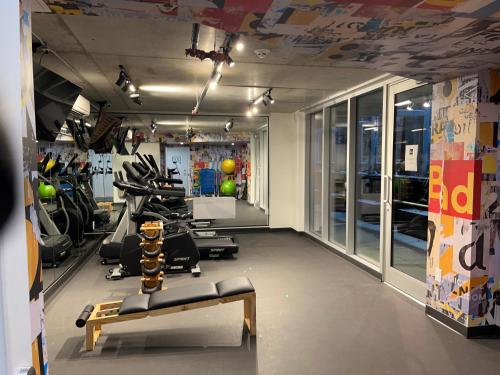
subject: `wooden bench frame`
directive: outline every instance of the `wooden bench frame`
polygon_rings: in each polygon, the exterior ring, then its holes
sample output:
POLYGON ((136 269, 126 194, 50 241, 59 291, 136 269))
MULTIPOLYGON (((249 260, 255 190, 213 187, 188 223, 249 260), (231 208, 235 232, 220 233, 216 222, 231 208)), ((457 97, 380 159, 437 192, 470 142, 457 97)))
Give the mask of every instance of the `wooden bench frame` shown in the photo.
POLYGON ((147 318, 149 316, 153 317, 185 311, 198 309, 238 301, 244 301, 244 322, 252 336, 256 335, 256 292, 250 292, 231 296, 218 298, 170 307, 129 314, 117 315, 123 301, 119 301, 96 304, 94 309, 86 323, 86 350, 90 351, 94 350, 96 343, 102 332, 102 325, 147 318))

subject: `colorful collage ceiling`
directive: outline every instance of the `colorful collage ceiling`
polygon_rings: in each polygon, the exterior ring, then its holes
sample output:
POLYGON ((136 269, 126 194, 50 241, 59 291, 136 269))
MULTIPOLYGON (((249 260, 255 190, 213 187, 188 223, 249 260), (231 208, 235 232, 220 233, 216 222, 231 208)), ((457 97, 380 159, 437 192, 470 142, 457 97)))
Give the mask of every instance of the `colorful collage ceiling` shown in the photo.
POLYGON ((80 14, 96 16, 119 16, 150 17, 196 22, 219 29, 251 36, 260 40, 263 48, 280 48, 289 49, 295 54, 309 57, 319 65, 368 68, 427 81, 439 81, 447 77, 487 68, 500 66, 500 0, 359 0, 355 2, 310 0, 73 0, 45 0, 53 12, 61 14, 80 14))

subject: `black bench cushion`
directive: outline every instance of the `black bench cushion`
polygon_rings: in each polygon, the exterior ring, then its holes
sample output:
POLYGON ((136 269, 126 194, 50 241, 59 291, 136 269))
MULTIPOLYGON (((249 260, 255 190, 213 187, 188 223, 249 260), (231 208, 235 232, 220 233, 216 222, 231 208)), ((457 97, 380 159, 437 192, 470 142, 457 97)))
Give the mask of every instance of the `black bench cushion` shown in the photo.
POLYGON ((147 311, 149 303, 150 298, 150 294, 141 294, 137 295, 127 296, 123 301, 119 310, 119 315, 129 314, 134 313, 147 311))
POLYGON ((186 304, 218 298, 219 296, 217 289, 214 283, 204 283, 202 284, 197 284, 185 286, 169 288, 167 290, 155 292, 151 295, 149 302, 149 310, 153 310, 186 304))
POLYGON ((254 292, 255 290, 250 280, 246 277, 238 277, 230 279, 221 281, 216 284, 217 291, 220 297, 224 297, 236 295, 245 293, 254 292))

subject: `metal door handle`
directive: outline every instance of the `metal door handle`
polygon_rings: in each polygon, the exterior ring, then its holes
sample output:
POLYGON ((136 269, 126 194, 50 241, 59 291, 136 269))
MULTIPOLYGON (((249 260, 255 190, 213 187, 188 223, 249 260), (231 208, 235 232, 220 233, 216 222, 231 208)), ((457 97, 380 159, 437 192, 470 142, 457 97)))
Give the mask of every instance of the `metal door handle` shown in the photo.
POLYGON ((389 187, 387 182, 389 181, 389 176, 385 175, 384 176, 384 198, 383 202, 386 204, 390 203, 389 202, 388 196, 389 192, 389 187))

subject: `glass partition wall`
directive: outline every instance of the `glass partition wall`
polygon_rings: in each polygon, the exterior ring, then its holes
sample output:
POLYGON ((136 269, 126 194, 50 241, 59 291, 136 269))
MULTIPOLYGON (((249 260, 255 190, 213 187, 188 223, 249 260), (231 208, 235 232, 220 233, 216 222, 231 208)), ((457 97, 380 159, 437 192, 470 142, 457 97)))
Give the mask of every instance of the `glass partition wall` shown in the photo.
POLYGON ((347 255, 398 288, 421 300, 425 298, 422 287, 425 276, 425 251, 427 236, 427 207, 432 87, 401 78, 390 78, 377 84, 347 93, 324 106, 320 112, 317 108, 307 117, 308 143, 308 198, 306 202, 309 222, 308 231, 332 248, 347 255), (410 283, 418 286, 413 288, 406 288, 410 283), (403 108, 400 103, 411 103, 403 108))
POLYGON ((322 187, 323 165, 322 161, 323 155, 323 112, 318 112, 310 116, 310 164, 309 169, 310 173, 309 178, 310 183, 309 186, 310 199, 309 214, 309 229, 314 233, 318 235, 322 235, 322 187))
POLYGON ((347 165, 348 105, 347 100, 330 108, 330 166, 329 207, 330 211, 329 220, 329 240, 345 247, 346 245, 347 223, 346 219, 347 207, 347 165))
POLYGON ((372 263, 378 264, 380 257, 380 211, 382 148, 382 128, 383 90, 378 90, 356 98, 356 179, 355 190, 356 194, 355 215, 356 219, 355 234, 355 253, 372 263))

